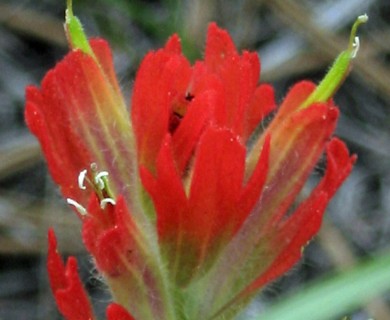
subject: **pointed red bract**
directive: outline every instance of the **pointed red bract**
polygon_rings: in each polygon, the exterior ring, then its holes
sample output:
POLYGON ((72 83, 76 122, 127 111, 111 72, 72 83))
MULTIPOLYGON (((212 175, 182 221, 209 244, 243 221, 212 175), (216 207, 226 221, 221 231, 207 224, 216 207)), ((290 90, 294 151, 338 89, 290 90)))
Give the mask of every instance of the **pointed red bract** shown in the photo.
POLYGON ((175 37, 170 40, 165 48, 156 52, 149 53, 144 59, 139 69, 134 86, 132 100, 132 120, 134 125, 134 129, 138 139, 137 147, 140 164, 146 166, 149 170, 154 171, 155 163, 156 158, 165 135, 169 128, 171 116, 175 114, 179 116, 186 111, 186 107, 185 94, 190 76, 191 70, 189 63, 181 53, 177 53, 177 38, 175 37))
POLYGON ((126 309, 119 305, 114 303, 111 303, 107 308, 106 312, 107 316, 107 320, 135 320, 127 311, 126 309))
POLYGON ((204 59, 207 66, 211 71, 218 72, 221 65, 223 65, 226 57, 237 53, 235 46, 230 36, 227 31, 220 28, 214 23, 209 24, 206 42, 205 57, 204 59))
POLYGON ((68 320, 91 320, 95 319, 90 302, 77 272, 77 260, 73 257, 68 258, 66 266, 64 264, 60 256, 57 251, 57 243, 53 230, 49 230, 49 248, 47 266, 49 274, 49 278, 52 290, 55 297, 58 308, 62 315, 68 320))
POLYGON ((137 231, 134 223, 122 196, 118 198, 115 205, 107 204, 106 208, 102 209, 96 196, 92 196, 87 209, 89 214, 83 221, 82 233, 84 242, 87 249, 95 258, 99 271, 111 277, 119 276, 125 274, 137 258, 138 254, 134 237, 137 237, 137 231))
MULTIPOLYGON (((49 85, 45 85, 47 93, 43 94, 33 87, 27 88, 26 95, 27 100, 25 114, 27 124, 32 132, 39 138, 42 148, 47 160, 50 172, 55 182, 60 186, 64 196, 79 200, 84 198, 82 191, 78 188, 76 178, 82 169, 91 163, 91 156, 86 148, 84 140, 79 137, 74 133, 71 125, 63 107, 58 105, 52 96, 57 97, 59 94, 55 92, 56 88, 49 88, 49 85)), ((53 77, 53 72, 47 74, 46 78, 48 83, 53 77)))
POLYGON ((242 55, 238 55, 232 40, 226 31, 218 28, 213 22, 209 27, 206 44, 205 63, 208 69, 214 73, 217 74, 223 85, 223 92, 226 103, 224 107, 224 117, 219 117, 218 125, 229 127, 242 138, 245 142, 264 117, 276 107, 274 99, 273 89, 267 85, 258 86, 260 71, 260 62, 256 53, 250 53, 245 51, 242 55))

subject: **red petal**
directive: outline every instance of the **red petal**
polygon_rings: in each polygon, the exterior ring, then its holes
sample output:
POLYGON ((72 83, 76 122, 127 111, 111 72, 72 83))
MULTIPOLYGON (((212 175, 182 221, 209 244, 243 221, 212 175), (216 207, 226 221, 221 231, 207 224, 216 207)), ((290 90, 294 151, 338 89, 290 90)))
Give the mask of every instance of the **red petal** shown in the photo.
POLYGON ((95 319, 90 302, 84 289, 81 281, 79 277, 77 272, 77 268, 78 268, 76 259, 74 257, 70 257, 67 263, 65 276, 66 276, 68 282, 68 286, 61 290, 56 290, 55 296, 58 308, 61 313, 66 319, 71 320, 90 320, 95 319))
POLYGON ((191 73, 191 69, 188 61, 181 55, 172 53, 170 46, 168 50, 163 49, 153 53, 149 53, 143 61, 138 71, 134 85, 132 100, 132 120, 137 139, 139 161, 141 165, 145 166, 154 173, 155 161, 165 135, 168 131, 170 117, 173 111, 175 98, 179 100, 178 104, 180 105, 180 100, 185 98, 185 94, 189 81, 191 73))
MULTIPOLYGON (((278 111, 276 115, 272 120, 270 124, 267 128, 267 132, 272 133, 272 136, 274 136, 274 131, 282 130, 285 125, 284 122, 296 113, 304 110, 299 110, 299 106, 306 100, 311 93, 315 90, 316 86, 312 82, 306 81, 301 81, 293 86, 288 93, 278 111)), ((327 106, 331 107, 334 105, 330 102, 327 106)), ((297 121, 296 125, 297 129, 299 127, 299 123, 297 121)), ((262 141, 260 139, 259 143, 260 147, 262 145, 262 141)), ((253 149, 256 150, 256 147, 253 149)))
POLYGON ((316 88, 315 84, 309 81, 300 81, 293 86, 288 93, 279 109, 277 114, 275 120, 279 118, 282 119, 293 112, 298 110, 299 107, 308 97, 316 88))
POLYGON ((241 57, 237 55, 225 58, 225 64, 221 68, 219 73, 223 82, 226 96, 226 107, 227 113, 226 126, 233 129, 234 132, 242 136, 246 124, 245 120, 248 105, 255 91, 258 80, 260 66, 257 55, 245 52, 241 57))
POLYGON ((157 229, 162 251, 169 264, 170 273, 177 283, 182 284, 187 282, 189 278, 194 275, 193 271, 196 265, 198 255, 196 251, 197 246, 187 241, 187 227, 185 223, 189 213, 188 206, 188 201, 183 186, 181 178, 176 169, 174 162, 171 140, 168 134, 160 152, 157 161, 157 175, 155 179, 145 168, 141 168, 141 178, 144 186, 152 198, 157 215, 157 229))
POLYGON ((245 119, 245 127, 242 136, 243 141, 246 141, 264 118, 271 112, 275 110, 276 106, 273 87, 269 85, 264 84, 257 87, 251 99, 247 108, 245 119))
POLYGON ((96 250, 94 254, 99 271, 106 274, 111 277, 117 277, 127 272, 128 270, 127 266, 131 263, 131 258, 132 250, 131 246, 127 247, 125 242, 123 238, 123 234, 117 229, 109 229, 99 236, 96 240, 96 250))
POLYGON ((97 197, 93 194, 90 198, 89 203, 87 208, 88 214, 87 216, 83 218, 82 232, 82 236, 84 244, 89 252, 94 256, 97 251, 97 240, 107 229, 112 228, 115 223, 114 218, 114 208, 111 206, 107 206, 106 210, 101 209, 99 201, 97 197))
POLYGON ((84 219, 82 233, 83 240, 88 250, 94 257, 99 271, 111 277, 116 277, 127 273, 134 263, 138 254, 138 248, 136 246, 134 238, 137 234, 135 225, 125 203, 123 197, 118 198, 115 206, 107 205, 106 209, 101 209, 96 197, 93 197, 88 208, 88 217, 84 219))
MULTIPOLYGON (((81 170, 91 163, 91 157, 82 139, 75 134, 64 109, 57 99, 54 99, 58 93, 51 94, 48 87, 43 94, 37 89, 29 86, 26 90, 26 101, 25 117, 27 125, 40 141, 42 149, 48 163, 49 170, 55 182, 60 185, 64 197, 68 198, 77 199, 80 203, 85 197, 77 184, 77 178, 81 170)), ((53 79, 53 72, 49 72, 45 79, 53 79)))
POLYGON ((128 312, 127 310, 120 305, 115 303, 112 303, 107 307, 106 312, 107 316, 107 320, 135 320, 128 312))
POLYGON ((203 95, 203 94, 212 95, 215 100, 212 108, 210 105, 210 121, 215 124, 224 125, 226 122, 227 113, 226 108, 226 101, 224 85, 219 75, 210 72, 207 68, 204 63, 199 61, 195 63, 193 68, 193 72, 191 80, 189 87, 190 92, 196 97, 203 95))
POLYGON ((167 238, 174 242, 176 237, 180 237, 183 232, 183 215, 187 209, 187 198, 183 186, 181 178, 175 166, 172 148, 171 138, 167 135, 157 159, 157 175, 155 177, 144 168, 141 168, 141 177, 143 185, 153 199, 153 203, 158 216, 157 223, 158 234, 162 241, 167 241, 167 238))
POLYGON ((213 71, 217 71, 219 67, 223 62, 226 56, 228 56, 231 54, 236 53, 236 49, 234 44, 228 32, 224 30, 219 28, 215 23, 211 23, 208 28, 208 30, 206 42, 205 57, 204 59, 207 66, 213 71))
POLYGON ((271 137, 267 136, 264 143, 260 158, 254 171, 248 182, 247 182, 242 191, 240 200, 239 201, 241 209, 245 212, 252 212, 255 204, 259 202, 267 177, 268 170, 269 166, 270 142, 270 138, 271 137))
POLYGON ((334 194, 341 184, 352 171, 352 167, 355 162, 357 158, 356 155, 350 156, 347 148, 344 142, 337 138, 333 138, 328 144, 326 149, 327 155, 327 166, 326 170, 325 175, 316 189, 315 192, 326 192, 329 198, 333 197, 334 194))
POLYGON ((177 34, 173 34, 168 40, 164 48, 166 52, 173 53, 171 54, 176 54, 180 55, 182 53, 180 39, 177 34))
POLYGON ((194 165, 189 198, 189 205, 190 211, 188 215, 186 223, 189 235, 198 241, 205 250, 213 242, 214 238, 224 233, 231 233, 245 218, 247 213, 241 212, 237 206, 238 199, 242 190, 246 150, 233 133, 227 130, 210 128, 204 134, 200 140, 194 165))
POLYGON ((224 111, 223 118, 218 112, 217 124, 222 127, 227 127, 232 129, 236 134, 240 135, 243 142, 245 142, 253 131, 259 124, 262 118, 275 107, 273 95, 273 90, 268 86, 256 88, 259 79, 260 69, 260 64, 259 59, 256 53, 245 52, 240 56, 237 52, 231 39, 227 32, 218 28, 215 24, 210 24, 206 48, 205 65, 220 78, 223 86, 223 94, 225 98, 224 111))
POLYGON ((172 140, 176 162, 180 174, 183 174, 188 162, 193 154, 196 146, 203 131, 211 117, 210 112, 218 102, 216 94, 214 91, 206 91, 196 96, 191 103, 185 116, 173 136, 173 140, 172 140))
POLYGON ((90 320, 95 319, 90 302, 77 272, 77 260, 73 257, 69 258, 65 267, 56 249, 56 239, 53 230, 49 230, 49 252, 47 265, 49 274, 49 278, 59 311, 68 320, 90 320))
POLYGON ((121 91, 118 83, 115 70, 113 64, 113 60, 112 53, 107 42, 99 37, 95 39, 91 39, 90 42, 91 46, 98 61, 103 70, 105 75, 110 83, 113 87, 116 92, 120 92, 121 91))
POLYGON ((57 250, 57 241, 53 229, 49 229, 48 236, 48 242, 49 244, 48 251, 47 268, 51 287, 53 294, 59 289, 66 287, 67 281, 65 274, 65 266, 62 259, 57 250))

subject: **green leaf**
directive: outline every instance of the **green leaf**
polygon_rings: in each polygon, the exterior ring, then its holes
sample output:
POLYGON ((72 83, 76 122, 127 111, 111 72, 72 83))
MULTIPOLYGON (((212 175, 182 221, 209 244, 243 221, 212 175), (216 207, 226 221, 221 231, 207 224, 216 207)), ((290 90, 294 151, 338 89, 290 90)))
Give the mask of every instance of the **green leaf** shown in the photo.
POLYGON ((390 289, 390 252, 386 255, 380 256, 370 261, 360 265, 349 271, 340 274, 332 278, 325 280, 319 282, 277 304, 263 314, 247 319, 250 320, 300 320, 304 319, 317 320, 328 320, 341 315, 345 315, 352 310, 358 308, 376 296, 378 296, 390 289))

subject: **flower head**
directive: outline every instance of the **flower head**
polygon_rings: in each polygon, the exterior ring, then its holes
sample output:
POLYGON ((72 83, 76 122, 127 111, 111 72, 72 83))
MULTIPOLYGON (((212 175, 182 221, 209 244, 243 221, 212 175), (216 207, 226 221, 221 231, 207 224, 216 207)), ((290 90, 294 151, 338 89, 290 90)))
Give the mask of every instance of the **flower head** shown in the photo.
MULTIPOLYGON (((111 54, 108 45, 101 39, 88 41, 69 7, 67 21, 68 38, 73 50, 44 78, 41 88, 31 87, 27 89, 26 120, 29 127, 40 140, 51 174, 69 203, 73 205, 83 224, 82 238, 112 292, 115 303, 107 309, 108 319, 181 319, 184 314, 187 319, 232 318, 259 289, 285 272, 300 258, 303 246, 318 232, 326 205, 350 172, 356 157, 350 155, 344 143, 333 136, 338 116, 332 97, 356 53, 353 45, 341 54, 333 81, 327 78, 318 86, 306 80, 293 85, 270 124, 261 134, 257 129, 264 118, 277 108, 272 87, 267 84, 259 84, 260 64, 257 54, 246 51, 239 53, 228 33, 213 23, 209 26, 204 60, 191 65, 182 53, 179 38, 175 35, 170 38, 164 48, 148 53, 141 64, 135 80, 129 116, 113 70, 111 54), (290 211, 304 184, 325 149, 327 168, 323 178, 308 197, 290 211)), ((92 309, 76 273, 77 265, 71 257, 65 267, 57 252, 54 234, 50 231, 48 267, 52 288, 60 310, 67 319, 94 319, 92 309)))

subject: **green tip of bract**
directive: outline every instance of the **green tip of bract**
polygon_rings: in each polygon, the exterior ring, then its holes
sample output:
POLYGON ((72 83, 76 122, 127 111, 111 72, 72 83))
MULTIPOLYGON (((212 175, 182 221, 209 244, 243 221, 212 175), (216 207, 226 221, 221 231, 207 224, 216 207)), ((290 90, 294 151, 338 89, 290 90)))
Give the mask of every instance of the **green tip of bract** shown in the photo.
POLYGON ((81 23, 77 17, 73 15, 72 0, 67 0, 67 5, 65 21, 65 29, 69 44, 72 49, 78 49, 89 55, 94 56, 93 52, 89 44, 88 39, 84 31, 81 23))
POLYGON ((340 86, 344 80, 348 73, 350 68, 351 62, 356 56, 358 52, 360 44, 359 38, 356 35, 358 27, 368 21, 368 16, 365 14, 358 17, 355 21, 351 29, 349 45, 345 51, 341 52, 334 62, 332 66, 326 75, 316 89, 306 100, 299 108, 302 109, 307 107, 314 103, 319 102, 325 102, 331 98, 340 86))

